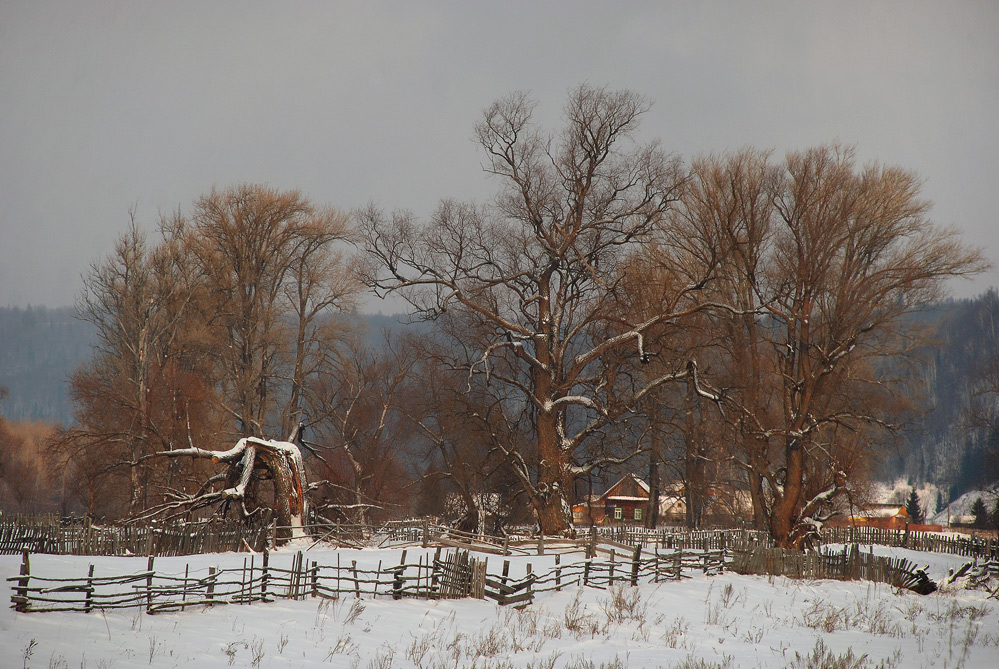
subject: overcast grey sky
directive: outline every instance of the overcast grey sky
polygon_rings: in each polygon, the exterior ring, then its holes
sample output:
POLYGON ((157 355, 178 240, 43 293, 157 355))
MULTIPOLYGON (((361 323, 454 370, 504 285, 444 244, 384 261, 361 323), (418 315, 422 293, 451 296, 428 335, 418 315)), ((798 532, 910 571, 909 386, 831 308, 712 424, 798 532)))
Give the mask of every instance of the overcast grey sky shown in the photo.
MULTIPOLYGON (((936 221, 961 228, 995 262, 999 261, 999 3, 995 2, 484 2, 181 2, 0 0, 0 306, 71 305, 89 263, 109 252, 134 203, 142 226, 152 229, 160 214, 185 208, 204 191, 245 181, 301 190, 315 202, 350 209, 370 201, 427 215, 441 197, 485 199, 493 192, 470 136, 482 108, 511 90, 530 90, 539 102, 538 117, 553 130, 567 90, 581 82, 635 90, 655 102, 641 131, 685 157, 753 145, 784 152, 834 140, 856 145, 859 158, 902 165, 922 175, 936 221)), ((953 286, 957 297, 975 294, 999 281, 995 271, 977 281, 953 286)))

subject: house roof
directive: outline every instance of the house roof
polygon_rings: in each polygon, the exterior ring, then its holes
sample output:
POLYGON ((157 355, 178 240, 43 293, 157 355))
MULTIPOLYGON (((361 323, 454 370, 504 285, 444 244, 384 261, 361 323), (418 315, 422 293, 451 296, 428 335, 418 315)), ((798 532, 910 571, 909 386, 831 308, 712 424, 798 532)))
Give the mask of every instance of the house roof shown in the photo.
POLYGON ((608 489, 601 497, 603 499, 615 499, 623 501, 643 501, 647 500, 650 494, 650 488, 648 484, 633 474, 627 474, 608 489))

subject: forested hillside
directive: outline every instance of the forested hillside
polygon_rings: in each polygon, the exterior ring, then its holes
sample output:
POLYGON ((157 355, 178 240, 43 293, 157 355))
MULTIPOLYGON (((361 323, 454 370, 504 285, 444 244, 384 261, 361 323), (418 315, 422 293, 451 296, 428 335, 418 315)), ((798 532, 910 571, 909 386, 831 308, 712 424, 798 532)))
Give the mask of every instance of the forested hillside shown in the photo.
POLYGON ((914 483, 931 482, 950 492, 952 500, 968 490, 999 479, 999 423, 996 418, 999 383, 999 295, 993 290, 972 299, 948 302, 925 314, 926 326, 936 328, 938 347, 921 353, 925 363, 920 370, 922 387, 926 394, 922 401, 922 413, 917 413, 906 435, 900 456, 888 459, 888 476, 902 475, 914 483))
POLYGON ((67 390, 67 381, 72 371, 89 357, 94 331, 92 324, 76 319, 74 307, 50 308, 29 306, 25 308, 0 308, 0 387, 6 387, 9 393, 0 404, 0 414, 13 421, 38 420, 66 423, 71 420, 72 412, 67 390))
MULTIPOLYGON (((0 386, 9 392, 0 402, 0 414, 11 421, 41 421, 69 424, 73 416, 68 390, 68 380, 73 371, 89 358, 95 334, 93 324, 77 319, 74 307, 0 307, 0 386)), ((357 317, 366 322, 371 345, 377 345, 382 332, 400 330, 400 317, 364 314, 357 317)))

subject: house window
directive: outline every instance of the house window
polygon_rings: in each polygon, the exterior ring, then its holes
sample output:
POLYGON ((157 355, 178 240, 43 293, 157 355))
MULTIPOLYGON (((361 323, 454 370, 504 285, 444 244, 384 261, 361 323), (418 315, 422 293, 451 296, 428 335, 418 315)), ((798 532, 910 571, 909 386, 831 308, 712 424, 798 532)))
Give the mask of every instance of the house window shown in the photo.
POLYGON ((614 516, 615 520, 622 520, 623 518, 623 509, 620 507, 615 507, 614 510, 614 516))
POLYGON ((635 507, 634 510, 634 520, 637 521, 641 521, 642 519, 642 509, 639 507, 635 507))

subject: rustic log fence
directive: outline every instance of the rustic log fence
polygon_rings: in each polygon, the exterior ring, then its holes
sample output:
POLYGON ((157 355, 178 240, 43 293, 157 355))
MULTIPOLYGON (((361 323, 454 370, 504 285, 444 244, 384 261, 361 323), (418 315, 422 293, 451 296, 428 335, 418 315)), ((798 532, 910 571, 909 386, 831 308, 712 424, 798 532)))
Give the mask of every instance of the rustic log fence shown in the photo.
POLYGON ((475 558, 469 551, 456 549, 445 552, 439 546, 432 555, 420 552, 415 563, 407 560, 408 550, 403 550, 398 565, 359 566, 356 561, 342 562, 338 552, 335 564, 320 564, 302 551, 292 554, 290 564, 277 565, 269 552, 247 555, 241 567, 192 570, 187 564, 182 574, 157 572, 154 557, 149 556, 145 571, 116 575, 96 574, 92 564, 85 578, 53 578, 31 573, 30 553, 24 551, 19 576, 10 577, 12 607, 21 612, 52 611, 82 611, 141 608, 150 613, 179 610, 191 607, 275 601, 279 599, 325 598, 329 599, 373 597, 443 599, 471 597, 491 599, 502 605, 528 605, 537 593, 576 585, 604 588, 619 584, 636 585, 641 581, 678 580, 695 572, 709 574, 724 571, 728 559, 723 551, 704 553, 680 550, 643 556, 640 548, 619 554, 611 551, 609 559, 589 558, 562 565, 562 554, 555 554, 555 565, 545 573, 535 573, 530 563, 523 577, 510 576, 510 560, 504 558, 500 573, 488 573, 489 557, 475 558))
POLYGON ((31 573, 30 554, 23 552, 20 575, 6 579, 12 584, 11 605, 20 612, 49 611, 81 611, 142 608, 149 613, 183 610, 189 607, 270 602, 280 599, 326 598, 331 599, 373 597, 444 599, 484 596, 485 564, 461 550, 442 557, 439 549, 434 556, 420 555, 416 563, 406 561, 407 551, 403 551, 399 565, 378 564, 377 568, 360 567, 355 559, 345 563, 320 564, 300 551, 291 555, 290 564, 277 565, 269 552, 247 556, 240 567, 222 569, 215 567, 193 570, 186 564, 183 573, 163 573, 155 569, 155 558, 149 557, 146 570, 130 574, 96 575, 91 564, 86 578, 51 578, 31 573))
MULTIPOLYGON (((527 555, 583 551, 591 557, 608 554, 613 550, 630 550, 637 546, 646 551, 676 550, 725 551, 740 545, 773 546, 767 533, 744 529, 687 531, 680 528, 596 527, 578 531, 575 538, 548 537, 526 529, 501 537, 466 533, 422 519, 386 523, 378 526, 326 522, 313 524, 308 528, 311 539, 343 547, 388 547, 418 544, 459 548, 494 555, 527 555)), ((146 555, 173 556, 232 551, 258 552, 274 547, 280 530, 266 513, 253 524, 216 519, 178 524, 101 526, 86 524, 62 524, 57 516, 0 516, 0 554, 19 554, 23 552, 81 555, 146 555)), ((965 556, 971 558, 999 561, 999 541, 992 537, 953 537, 924 532, 857 527, 824 529, 822 535, 824 543, 882 545, 965 556)))
MULTIPOLYGON (((30 555, 24 551, 19 576, 10 577, 12 606, 19 611, 89 611, 125 608, 143 608, 149 613, 180 610, 190 607, 269 602, 279 599, 325 598, 330 599, 373 597, 443 599, 470 597, 488 598, 502 605, 527 606, 538 593, 576 586, 599 588, 676 580, 697 574, 714 575, 729 569, 743 574, 766 574, 802 578, 875 581, 926 593, 936 586, 906 559, 875 556, 853 544, 840 552, 796 553, 748 541, 721 549, 710 550, 628 547, 618 542, 600 544, 601 550, 584 553, 583 559, 562 564, 565 553, 554 553, 554 566, 546 572, 536 574, 529 562, 524 577, 510 576, 510 559, 503 559, 499 574, 488 571, 490 556, 474 557, 469 550, 436 548, 433 555, 421 551, 415 563, 407 558, 408 550, 402 550, 398 565, 359 566, 356 561, 342 562, 338 552, 335 564, 320 564, 301 551, 291 555, 291 565, 276 565, 268 552, 245 556, 242 567, 223 569, 215 567, 172 574, 155 571, 155 558, 149 556, 146 570, 129 574, 110 575, 96 574, 92 564, 85 578, 50 578, 31 573, 30 555)), ((997 573, 999 562, 990 561, 975 569, 983 575, 997 573)))

